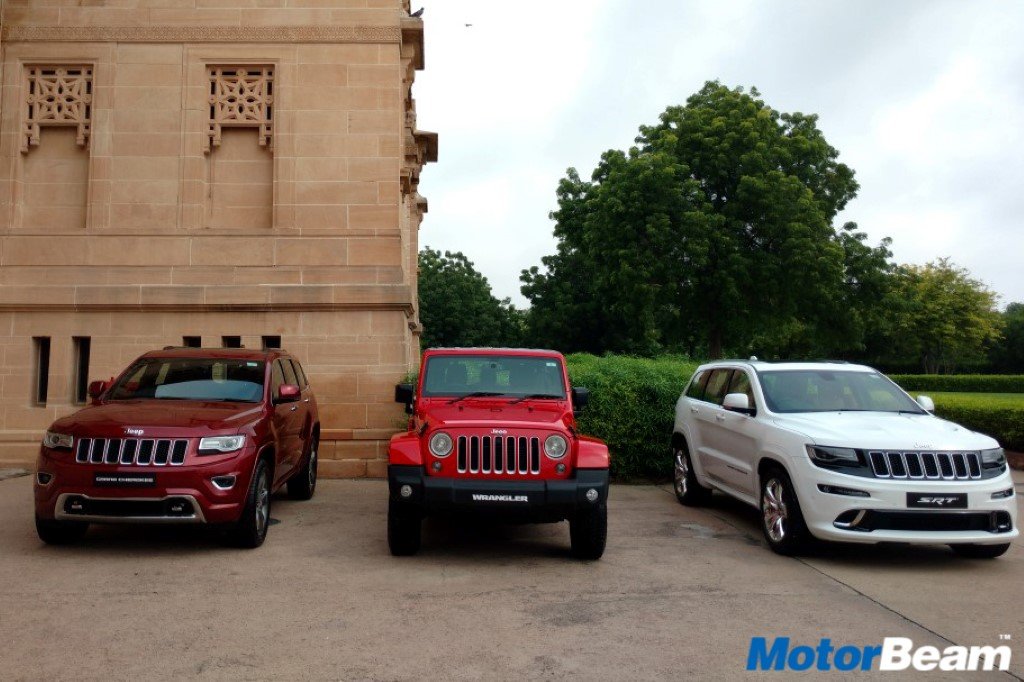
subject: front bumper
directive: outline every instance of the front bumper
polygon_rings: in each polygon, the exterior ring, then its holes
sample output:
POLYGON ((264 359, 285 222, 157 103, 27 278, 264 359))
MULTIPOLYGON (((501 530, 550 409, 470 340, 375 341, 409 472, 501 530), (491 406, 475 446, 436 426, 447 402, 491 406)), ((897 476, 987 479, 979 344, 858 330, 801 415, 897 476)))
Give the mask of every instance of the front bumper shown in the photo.
POLYGON ((42 519, 71 520, 101 523, 217 524, 233 523, 241 517, 254 466, 255 448, 248 447, 235 455, 216 459, 204 464, 179 466, 128 466, 77 463, 63 454, 42 449, 38 461, 34 491, 36 515, 42 519), (213 482, 213 478, 234 477, 234 485, 224 490, 213 482), (41 480, 40 473, 50 476, 44 484, 41 480), (152 476, 152 481, 139 481, 143 476, 152 476), (97 485, 101 476, 105 484, 97 485))
POLYGON ((495 515, 506 519, 533 522, 552 522, 573 518, 578 512, 606 503, 608 496, 608 469, 577 469, 574 478, 555 480, 484 480, 479 479, 425 476, 421 466, 390 465, 388 469, 389 489, 391 499, 405 508, 425 516, 434 514, 467 512, 477 515, 495 515), (406 485, 408 495, 401 494, 406 485))
POLYGON ((868 478, 841 474, 817 467, 808 460, 792 459, 801 510, 808 528, 815 537, 826 540, 861 543, 895 542, 917 544, 1000 544, 1010 542, 1019 535, 1016 491, 1010 497, 993 499, 992 495, 1015 487, 1009 471, 994 479, 963 481, 897 480, 868 478), (908 506, 908 493, 918 493, 938 497, 965 493, 968 502, 964 508, 921 508, 908 506), (821 491, 822 486, 860 491, 868 496, 854 496, 821 491))

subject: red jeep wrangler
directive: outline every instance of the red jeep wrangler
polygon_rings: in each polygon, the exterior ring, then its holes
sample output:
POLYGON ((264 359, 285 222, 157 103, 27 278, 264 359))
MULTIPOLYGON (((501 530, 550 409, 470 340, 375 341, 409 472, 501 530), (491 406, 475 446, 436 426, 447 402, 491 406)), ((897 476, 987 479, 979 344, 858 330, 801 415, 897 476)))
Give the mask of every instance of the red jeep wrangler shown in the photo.
POLYGON ((582 559, 600 559, 606 545, 609 452, 604 442, 577 434, 574 412, 587 404, 588 391, 570 387, 562 355, 549 350, 464 349, 432 349, 424 353, 417 390, 411 383, 396 386, 395 401, 406 404, 410 417, 408 431, 392 437, 389 450, 389 483, 388 540, 392 555, 413 555, 420 547, 422 517, 444 513, 460 513, 474 516, 492 514, 511 521, 556 522, 569 519, 572 553, 582 559))
POLYGON ((262 545, 269 525, 271 492, 285 483, 293 499, 311 499, 316 486, 319 425, 316 401, 300 364, 285 352, 230 349, 167 349, 144 354, 112 383, 94 382, 88 387, 93 404, 50 425, 40 449, 34 490, 37 534, 45 543, 66 544, 82 538, 90 523, 162 523, 223 524, 233 545, 252 548, 262 545))

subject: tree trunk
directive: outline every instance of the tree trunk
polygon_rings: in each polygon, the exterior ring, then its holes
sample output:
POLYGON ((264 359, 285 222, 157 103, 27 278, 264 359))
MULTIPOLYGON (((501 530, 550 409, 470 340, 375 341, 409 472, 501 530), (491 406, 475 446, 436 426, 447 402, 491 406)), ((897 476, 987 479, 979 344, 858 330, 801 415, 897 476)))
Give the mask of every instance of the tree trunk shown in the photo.
POLYGON ((708 339, 709 355, 711 360, 722 359, 722 339, 723 335, 720 327, 713 325, 709 330, 708 339))

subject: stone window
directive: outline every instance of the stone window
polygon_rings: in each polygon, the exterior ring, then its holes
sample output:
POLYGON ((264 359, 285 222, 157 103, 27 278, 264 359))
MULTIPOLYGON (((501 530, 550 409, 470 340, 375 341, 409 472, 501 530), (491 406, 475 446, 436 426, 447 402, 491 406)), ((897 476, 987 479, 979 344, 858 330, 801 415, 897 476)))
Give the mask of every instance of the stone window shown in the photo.
POLYGON ((273 68, 269 66, 210 66, 209 71, 209 129, 206 141, 206 152, 221 145, 223 128, 257 128, 259 145, 273 150, 272 124, 273 108, 273 68))
POLYGON ((91 127, 93 72, 92 66, 80 65, 50 66, 31 65, 26 67, 26 91, 27 117, 21 143, 21 150, 24 154, 40 143, 40 135, 42 127, 72 127, 76 129, 76 143, 82 147, 87 146, 91 127))

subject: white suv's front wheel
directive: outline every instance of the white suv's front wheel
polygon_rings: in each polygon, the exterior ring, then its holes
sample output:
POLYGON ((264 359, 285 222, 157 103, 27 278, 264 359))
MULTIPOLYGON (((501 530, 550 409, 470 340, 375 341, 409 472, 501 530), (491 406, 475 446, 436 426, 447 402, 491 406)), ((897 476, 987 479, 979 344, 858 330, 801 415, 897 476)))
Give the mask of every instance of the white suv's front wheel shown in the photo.
POLYGON ((775 552, 782 555, 791 556, 799 553, 806 547, 809 536, 791 481, 787 473, 778 467, 773 467, 765 471, 761 484, 760 504, 763 533, 770 548, 775 552))

